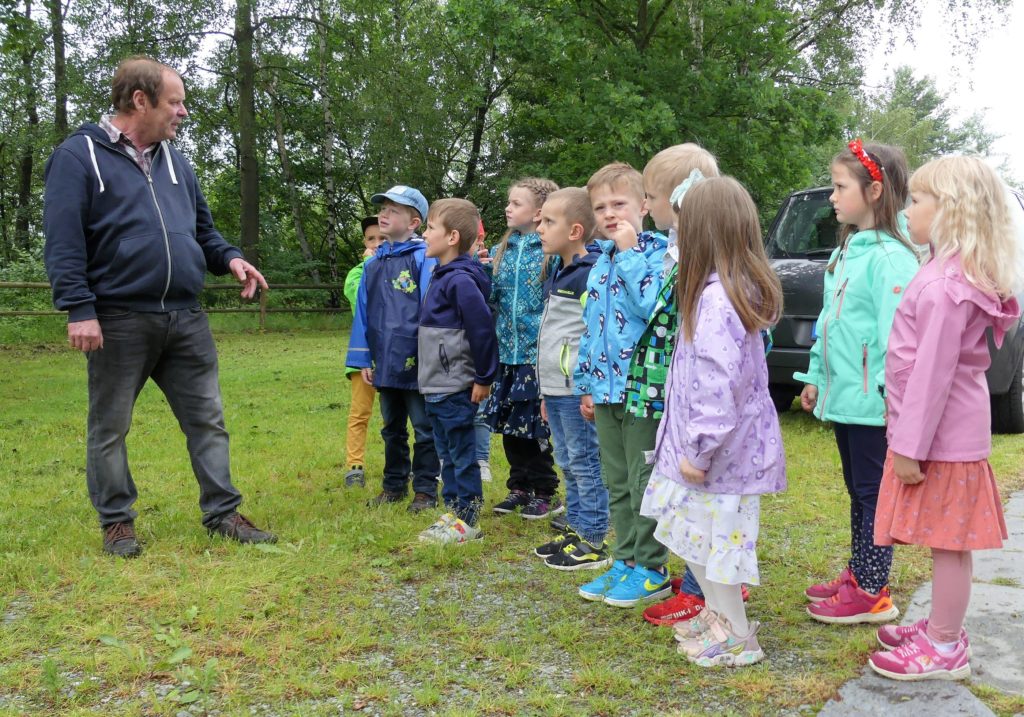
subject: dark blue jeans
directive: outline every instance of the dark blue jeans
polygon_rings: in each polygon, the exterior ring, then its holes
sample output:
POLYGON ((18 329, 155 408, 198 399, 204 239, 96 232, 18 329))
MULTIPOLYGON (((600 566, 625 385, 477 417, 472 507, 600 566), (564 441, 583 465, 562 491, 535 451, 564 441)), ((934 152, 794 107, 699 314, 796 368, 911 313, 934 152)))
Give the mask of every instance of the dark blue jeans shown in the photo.
POLYGON ((384 443, 385 457, 383 488, 386 492, 404 494, 408 492, 409 474, 413 474, 412 483, 414 492, 421 493, 436 498, 439 467, 432 426, 425 409, 423 397, 418 391, 383 387, 377 387, 383 424, 381 435, 384 443), (407 422, 412 422, 415 437, 411 461, 408 441, 407 422))
POLYGON ((243 497, 233 485, 230 475, 228 434, 225 429, 218 379, 217 355, 205 313, 198 309, 163 313, 121 312, 98 316, 105 348, 87 353, 89 402, 86 473, 89 495, 103 525, 134 520, 136 513, 132 508, 138 494, 128 465, 126 441, 136 400, 147 380, 152 378, 164 394, 186 438, 187 448, 199 487, 203 524, 209 527, 217 524, 222 516, 240 506, 243 497))
POLYGON ((479 465, 476 459, 477 442, 474 421, 478 406, 470 401, 471 390, 467 390, 447 395, 439 401, 426 401, 426 411, 431 420, 437 449, 442 465, 442 494, 445 505, 458 517, 471 525, 477 525, 479 510, 483 500, 479 465))
POLYGON ((886 427, 832 423, 840 455, 845 483, 850 497, 851 547, 850 569, 861 588, 867 592, 875 594, 888 583, 893 555, 893 546, 875 546, 873 537, 876 506, 887 448, 886 427))
POLYGON ((545 396, 544 400, 554 448, 554 456, 564 476, 567 512, 566 517, 569 526, 592 545, 601 546, 607 533, 609 520, 608 493, 601 476, 600 450, 594 424, 584 419, 580 411, 580 396, 565 396, 545 396))

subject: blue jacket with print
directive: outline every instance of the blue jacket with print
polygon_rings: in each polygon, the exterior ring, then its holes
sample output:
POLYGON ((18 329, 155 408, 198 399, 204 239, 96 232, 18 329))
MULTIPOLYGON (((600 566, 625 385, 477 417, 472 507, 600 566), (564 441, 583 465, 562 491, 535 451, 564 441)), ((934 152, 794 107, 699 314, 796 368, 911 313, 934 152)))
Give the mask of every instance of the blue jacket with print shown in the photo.
POLYGON ((637 247, 619 252, 612 240, 602 239, 598 241, 602 252, 588 278, 588 297, 584 312, 585 331, 580 342, 577 393, 592 396, 594 404, 618 404, 624 401, 627 374, 633 352, 654 308, 662 282, 663 256, 667 248, 667 240, 661 233, 644 232, 639 235, 637 247))
POLYGON ((384 242, 366 263, 359 287, 346 364, 349 368, 374 368, 374 386, 378 387, 417 390, 417 363, 419 318, 421 306, 436 260, 425 257, 426 245, 418 236, 403 242, 384 242))
POLYGON ((490 302, 495 312, 497 334, 499 342, 499 359, 501 364, 510 365, 536 364, 537 356, 537 342, 541 318, 544 310, 543 283, 541 279, 541 271, 545 258, 538 233, 522 234, 516 231, 510 235, 500 263, 493 274, 490 302))

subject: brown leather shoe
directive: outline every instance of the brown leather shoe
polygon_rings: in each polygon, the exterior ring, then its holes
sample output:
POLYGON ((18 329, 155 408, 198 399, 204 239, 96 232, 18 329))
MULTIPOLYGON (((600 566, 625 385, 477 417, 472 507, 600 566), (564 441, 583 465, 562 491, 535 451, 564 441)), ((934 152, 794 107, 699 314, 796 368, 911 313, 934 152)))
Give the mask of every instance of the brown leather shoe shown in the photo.
POLYGON ((142 551, 134 530, 134 525, 132 521, 115 523, 103 527, 103 552, 119 557, 132 558, 139 556, 142 551))
POLYGON ((215 526, 208 528, 208 532, 212 535, 216 533, 232 539, 244 544, 267 543, 276 543, 278 539, 276 535, 259 529, 248 519, 236 511, 231 511, 222 518, 215 526))
POLYGON ((408 512, 417 513, 426 510, 436 508, 438 504, 436 497, 424 493, 416 492, 407 509, 408 512))

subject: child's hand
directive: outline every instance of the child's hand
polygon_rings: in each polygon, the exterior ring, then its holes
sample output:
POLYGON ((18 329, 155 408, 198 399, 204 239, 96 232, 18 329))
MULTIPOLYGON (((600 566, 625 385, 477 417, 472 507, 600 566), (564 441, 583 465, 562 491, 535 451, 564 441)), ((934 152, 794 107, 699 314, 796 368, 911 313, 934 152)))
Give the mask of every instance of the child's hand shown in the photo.
POLYGON ((615 229, 609 232, 608 238, 614 241, 618 250, 625 250, 638 246, 638 234, 632 225, 627 222, 619 221, 615 229))
POLYGON ((490 394, 491 387, 488 385, 482 385, 473 383, 471 397, 471 403, 478 404, 487 399, 490 394))
POLYGON ((372 368, 361 368, 361 374, 363 379, 365 383, 371 386, 373 385, 373 373, 374 373, 372 368))
POLYGON ((687 458, 684 457, 680 459, 679 468, 680 471, 683 476, 688 482, 698 484, 704 482, 706 473, 705 471, 697 469, 689 462, 687 458))
POLYGON ((584 419, 590 422, 594 422, 594 404, 591 395, 583 395, 580 399, 580 412, 584 419))
POLYGON ((800 395, 800 402, 802 410, 806 412, 812 412, 816 405, 818 394, 818 387, 812 384, 806 384, 800 395))
POLYGON ((477 245, 476 257, 481 264, 489 264, 492 260, 486 247, 481 241, 477 245))
POLYGON ((546 406, 544 399, 542 397, 540 407, 540 413, 541 417, 545 422, 549 422, 546 406))
POLYGON ((375 249, 367 248, 365 249, 364 250, 363 255, 362 255, 364 259, 374 256, 375 252, 375 249))
POLYGON ((925 477, 920 469, 920 465, 918 461, 898 454, 893 454, 893 468, 897 478, 905 485, 914 485, 924 481, 925 477))

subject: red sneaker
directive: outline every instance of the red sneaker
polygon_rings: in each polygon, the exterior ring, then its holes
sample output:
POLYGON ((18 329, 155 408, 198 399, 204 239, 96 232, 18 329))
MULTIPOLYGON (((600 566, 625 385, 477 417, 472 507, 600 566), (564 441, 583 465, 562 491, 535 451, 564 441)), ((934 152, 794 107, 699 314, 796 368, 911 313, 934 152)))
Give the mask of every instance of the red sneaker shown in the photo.
POLYGON ((813 585, 809 587, 805 590, 805 595, 811 602, 818 602, 830 598, 836 594, 844 583, 851 583, 856 586, 856 580, 852 572, 847 565, 843 570, 838 577, 830 581, 813 585))
POLYGON ((705 608, 705 600, 698 596, 683 592, 679 592, 666 600, 650 606, 643 611, 643 618, 654 625, 670 625, 689 620, 699 614, 705 608))
POLYGON ((888 587, 883 587, 877 595, 869 594, 852 583, 843 583, 836 594, 830 598, 811 604, 806 608, 809 615, 819 622, 838 624, 873 623, 887 622, 899 617, 899 611, 892 603, 888 587))

